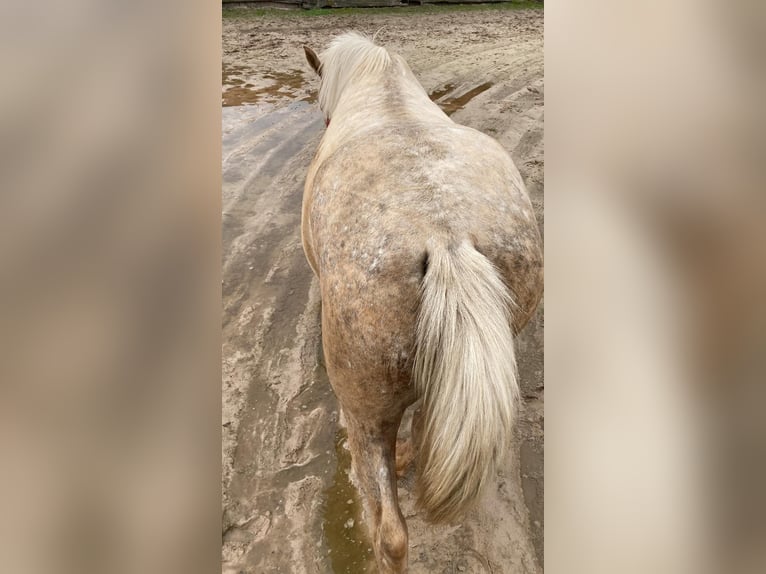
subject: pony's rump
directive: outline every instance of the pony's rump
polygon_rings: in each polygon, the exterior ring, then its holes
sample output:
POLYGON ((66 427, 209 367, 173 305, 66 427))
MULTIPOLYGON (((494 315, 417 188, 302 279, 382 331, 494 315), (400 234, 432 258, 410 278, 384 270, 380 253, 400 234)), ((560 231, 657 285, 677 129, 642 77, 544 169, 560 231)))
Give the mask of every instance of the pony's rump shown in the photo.
POLYGON ((494 472, 496 463, 506 452, 509 443, 518 389, 510 316, 512 302, 510 293, 493 264, 467 241, 451 246, 433 242, 428 247, 427 271, 424 276, 416 334, 416 345, 413 380, 423 399, 422 415, 423 419, 417 477, 418 501, 430 521, 441 522, 457 518, 471 505, 494 472))

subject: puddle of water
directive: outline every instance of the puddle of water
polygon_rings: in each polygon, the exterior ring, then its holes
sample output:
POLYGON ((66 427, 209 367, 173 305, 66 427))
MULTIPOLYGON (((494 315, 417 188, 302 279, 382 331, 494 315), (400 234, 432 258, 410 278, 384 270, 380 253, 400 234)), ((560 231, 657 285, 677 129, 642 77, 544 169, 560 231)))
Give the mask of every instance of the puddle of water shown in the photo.
MULTIPOLYGON (((332 483, 322 494, 323 505, 322 512, 322 528, 324 544, 328 551, 327 557, 332 569, 332 574, 359 574, 372 571, 375 561, 373 550, 365 526, 362 522, 362 509, 358 491, 351 481, 349 474, 351 470, 351 454, 347 447, 347 430, 338 426, 334 442, 336 465, 332 483)), ((317 364, 314 377, 317 385, 325 385, 329 390, 330 384, 325 368, 323 346, 321 340, 317 350, 317 364)), ((337 424, 337 416, 332 423, 337 424)))
POLYGON ((430 94, 430 98, 438 104, 448 117, 457 111, 461 109, 477 96, 495 85, 491 82, 486 82, 466 92, 460 96, 446 99, 442 102, 437 101, 454 90, 455 84, 447 84, 441 90, 436 90, 430 94))
POLYGON ((347 436, 344 428, 337 432, 335 446, 338 461, 333 483, 324 493, 323 531, 326 544, 329 550, 328 556, 334 574, 356 574, 367 572, 374 559, 373 551, 364 526, 361 522, 362 518, 361 507, 356 489, 350 480, 351 456, 345 445, 347 436))
POLYGON ((222 66, 222 103, 223 107, 246 105, 267 102, 272 103, 286 98, 309 102, 316 102, 316 96, 313 92, 300 98, 296 97, 296 93, 302 90, 306 84, 302 70, 290 70, 283 72, 270 72, 258 77, 264 80, 264 85, 259 86, 253 83, 244 81, 243 77, 250 77, 250 73, 247 68, 240 66, 222 66))
POLYGON ((456 85, 451 83, 447 83, 443 88, 438 90, 434 90, 429 96, 431 100, 435 102, 454 90, 456 85))

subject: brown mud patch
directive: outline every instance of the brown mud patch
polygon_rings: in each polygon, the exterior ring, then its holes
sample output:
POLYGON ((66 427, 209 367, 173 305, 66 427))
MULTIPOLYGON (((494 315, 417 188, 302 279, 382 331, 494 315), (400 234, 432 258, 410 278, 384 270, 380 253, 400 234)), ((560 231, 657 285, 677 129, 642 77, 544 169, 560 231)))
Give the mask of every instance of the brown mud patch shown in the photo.
POLYGON ((301 90, 308 86, 302 70, 271 71, 254 78, 248 72, 248 68, 241 66, 228 66, 224 64, 222 68, 222 103, 223 107, 247 105, 262 103, 276 103, 288 98, 312 103, 316 101, 316 93, 300 94, 301 90))
POLYGON ((440 88, 433 91, 429 94, 430 99, 439 105, 446 115, 450 116, 457 111, 462 109, 477 96, 491 88, 495 84, 492 82, 485 82, 466 91, 461 95, 443 99, 449 94, 453 93, 456 89, 456 84, 449 83, 440 88))

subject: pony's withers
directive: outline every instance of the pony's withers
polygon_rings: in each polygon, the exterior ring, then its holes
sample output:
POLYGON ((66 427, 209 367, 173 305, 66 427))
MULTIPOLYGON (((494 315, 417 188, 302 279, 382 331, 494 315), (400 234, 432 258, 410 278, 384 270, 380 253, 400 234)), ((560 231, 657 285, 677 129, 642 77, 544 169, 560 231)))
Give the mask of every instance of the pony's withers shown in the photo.
POLYGON ((460 517, 494 475, 495 465, 508 449, 518 391, 513 338, 530 318, 542 294, 541 242, 532 208, 519 173, 506 151, 493 138, 453 122, 430 100, 403 59, 357 34, 343 34, 319 56, 307 48, 307 59, 320 76, 319 104, 329 125, 309 170, 304 193, 302 231, 306 257, 320 281, 324 354, 331 383, 346 416, 353 462, 367 514, 379 569, 383 572, 403 572, 407 565, 407 529, 398 504, 395 465, 397 431, 405 408, 421 397, 423 401, 412 430, 418 452, 417 474, 420 508, 431 521, 449 521, 460 517))

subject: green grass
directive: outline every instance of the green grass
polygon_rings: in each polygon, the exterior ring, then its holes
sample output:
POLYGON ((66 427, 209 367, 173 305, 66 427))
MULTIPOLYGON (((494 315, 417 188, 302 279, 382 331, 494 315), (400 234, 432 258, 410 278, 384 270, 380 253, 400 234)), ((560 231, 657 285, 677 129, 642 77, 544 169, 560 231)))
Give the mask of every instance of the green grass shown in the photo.
POLYGON ((368 8, 356 7, 345 8, 295 9, 262 8, 246 7, 223 7, 222 12, 223 18, 249 18, 266 16, 281 17, 308 17, 332 15, 369 14, 395 14, 400 15, 464 11, 538 9, 543 9, 543 1, 515 0, 514 1, 485 4, 433 4, 413 6, 391 7, 372 7, 368 8))

